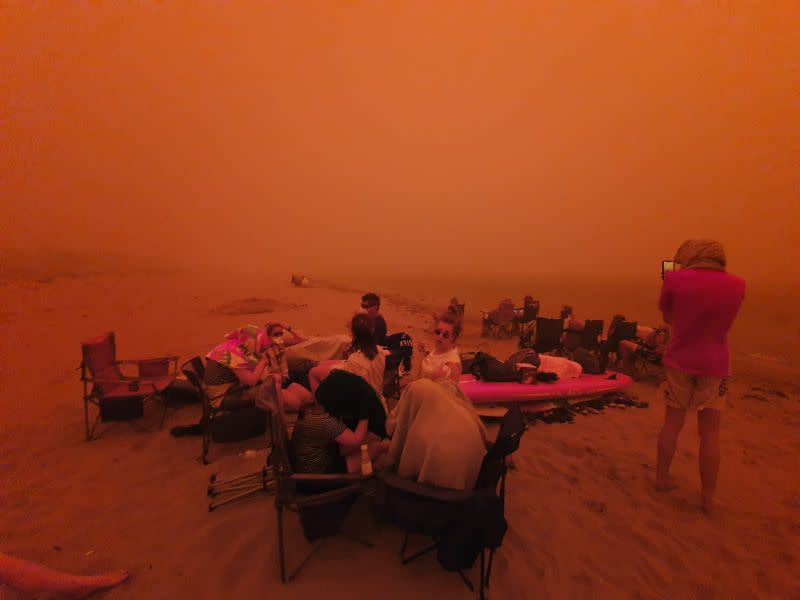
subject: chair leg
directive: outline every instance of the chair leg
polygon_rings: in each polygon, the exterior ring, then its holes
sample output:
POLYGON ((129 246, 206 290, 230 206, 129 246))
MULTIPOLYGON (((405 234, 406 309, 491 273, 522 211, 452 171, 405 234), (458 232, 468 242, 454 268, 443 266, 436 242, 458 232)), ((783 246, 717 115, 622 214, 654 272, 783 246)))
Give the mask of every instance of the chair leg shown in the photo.
POLYGON ((485 577, 485 549, 481 549, 481 556, 479 588, 479 596, 480 600, 484 600, 485 596, 484 594, 485 584, 486 582, 486 587, 488 587, 488 581, 485 582, 484 575, 485 577))
MULTIPOLYGON (((486 570, 485 585, 487 589, 490 585, 490 580, 492 569, 493 562, 493 558, 495 553, 495 549, 490 550, 488 566, 486 570)), ((482 559, 483 561, 483 556, 482 559)))
POLYGON ((407 543, 409 538, 409 534, 407 532, 401 550, 401 562, 405 565, 437 548, 438 544, 439 543, 435 542, 431 545, 407 557, 405 556, 405 552, 407 548, 407 543))
POLYGON ((468 588, 470 591, 474 591, 474 586, 470 580, 468 579, 462 570, 457 571, 462 580, 468 588))
POLYGON ((89 426, 88 405, 88 400, 84 397, 85 427, 85 433, 86 441, 91 441, 91 434, 89 426))
POLYGON ((286 583, 285 564, 284 543, 283 520, 283 508, 276 505, 278 537, 278 550, 279 558, 280 578, 282 583, 286 583))

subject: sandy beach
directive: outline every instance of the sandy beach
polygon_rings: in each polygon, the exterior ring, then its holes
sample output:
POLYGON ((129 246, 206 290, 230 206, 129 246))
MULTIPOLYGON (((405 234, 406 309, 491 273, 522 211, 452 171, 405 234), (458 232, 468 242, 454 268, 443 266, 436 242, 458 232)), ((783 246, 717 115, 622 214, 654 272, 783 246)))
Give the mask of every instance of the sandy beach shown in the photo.
MULTIPOLYGON (((81 338, 115 330, 120 358, 178 354, 184 359, 206 352, 227 330, 239 325, 277 319, 294 325, 306 335, 341 333, 359 301, 357 291, 328 286, 300 289, 289 286, 288 276, 249 278, 197 276, 183 272, 139 273, 19 279, 0 286, 0 338, 2 342, 0 406, 4 414, 0 431, 0 548, 11 554, 83 574, 114 568, 132 568, 132 580, 103 596, 110 598, 303 598, 352 595, 402 598, 417 595, 467 599, 469 593, 455 574, 443 571, 432 557, 402 567, 397 555, 402 536, 392 525, 373 526, 361 509, 354 513, 352 526, 363 530, 376 545, 371 550, 339 538, 327 542, 295 583, 279 584, 274 509, 270 495, 257 496, 208 513, 205 491, 210 473, 232 474, 257 469, 265 454, 261 440, 216 446, 212 465, 199 464, 199 438, 171 438, 168 428, 196 420, 200 408, 193 404, 170 411, 163 429, 158 429, 162 405, 151 403, 143 419, 119 426, 96 441, 85 443, 79 371, 81 338), (258 449, 256 458, 245 458, 245 449, 258 449)), ((738 378, 732 384, 731 405, 723 420, 719 508, 710 518, 699 512, 696 424, 687 424, 672 470, 680 488, 662 495, 652 489, 656 437, 664 405, 652 383, 636 383, 631 391, 651 404, 648 409, 606 410, 603 414, 576 418, 575 424, 533 424, 523 439, 516 469, 509 474, 506 514, 510 528, 496 559, 489 598, 800 598, 800 437, 800 397, 796 387, 767 380, 738 378)), ((431 307, 416 301, 412 289, 405 298, 389 295, 381 308, 392 331, 404 330, 420 340, 430 326, 431 307)), ((514 342, 481 339, 478 311, 471 311, 459 344, 462 350, 484 349, 503 357, 512 351, 514 342)), ((289 521, 289 558, 297 560, 307 547, 296 522, 289 521)))

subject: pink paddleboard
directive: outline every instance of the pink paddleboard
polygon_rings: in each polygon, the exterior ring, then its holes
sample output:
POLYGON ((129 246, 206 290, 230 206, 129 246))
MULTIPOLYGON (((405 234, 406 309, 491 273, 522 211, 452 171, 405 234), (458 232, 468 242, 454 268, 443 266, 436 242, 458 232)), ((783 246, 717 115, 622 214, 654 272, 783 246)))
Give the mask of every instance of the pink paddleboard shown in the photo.
POLYGON ((462 375, 460 382, 460 387, 475 405, 543 402, 558 399, 598 395, 608 392, 622 390, 631 384, 632 380, 629 376, 619 373, 607 373, 603 375, 582 375, 578 378, 563 380, 552 383, 522 384, 514 382, 494 382, 478 381, 471 375, 462 375))

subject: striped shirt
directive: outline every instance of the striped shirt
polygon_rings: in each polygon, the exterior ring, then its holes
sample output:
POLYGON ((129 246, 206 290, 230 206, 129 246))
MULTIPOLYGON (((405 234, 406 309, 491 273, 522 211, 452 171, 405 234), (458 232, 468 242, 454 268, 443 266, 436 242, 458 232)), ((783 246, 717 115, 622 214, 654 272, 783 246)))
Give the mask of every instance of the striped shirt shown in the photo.
POLYGON ((322 473, 329 472, 339 453, 338 445, 334 440, 345 431, 346 427, 342 421, 331 416, 320 406, 316 405, 306 409, 295 425, 292 437, 292 444, 294 452, 295 471, 299 473, 322 473))

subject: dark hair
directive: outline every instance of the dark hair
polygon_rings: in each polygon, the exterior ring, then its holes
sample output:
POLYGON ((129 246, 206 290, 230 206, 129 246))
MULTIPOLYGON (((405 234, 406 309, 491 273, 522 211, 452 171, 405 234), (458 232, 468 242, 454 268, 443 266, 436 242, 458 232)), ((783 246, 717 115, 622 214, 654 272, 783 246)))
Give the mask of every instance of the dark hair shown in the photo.
POLYGON ((453 329, 453 341, 455 341, 459 336, 461 332, 461 321, 458 316, 450 312, 444 312, 436 316, 436 323, 441 322, 446 323, 451 325, 453 329))
POLYGON ((278 322, 272 321, 273 322, 268 322, 265 327, 265 330, 268 336, 269 336, 274 329, 278 327, 282 327, 282 324, 278 322))
POLYGON ((380 298, 376 293, 370 292, 365 294, 361 297, 361 301, 367 304, 380 306, 380 298))
POLYGON ((350 326, 352 334, 352 341, 348 354, 360 350, 369 360, 373 360, 377 356, 378 350, 375 336, 374 321, 369 315, 363 313, 358 313, 352 317, 350 326))

